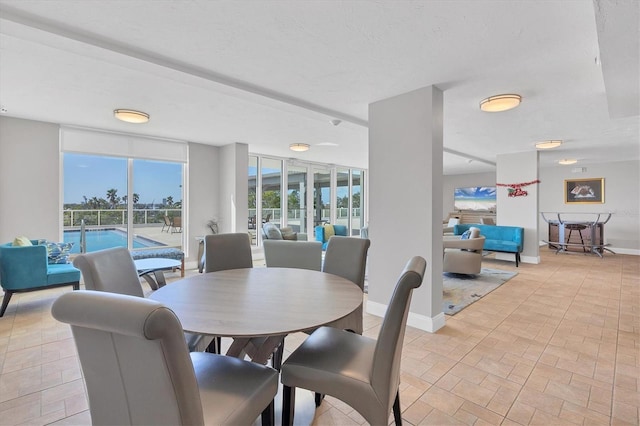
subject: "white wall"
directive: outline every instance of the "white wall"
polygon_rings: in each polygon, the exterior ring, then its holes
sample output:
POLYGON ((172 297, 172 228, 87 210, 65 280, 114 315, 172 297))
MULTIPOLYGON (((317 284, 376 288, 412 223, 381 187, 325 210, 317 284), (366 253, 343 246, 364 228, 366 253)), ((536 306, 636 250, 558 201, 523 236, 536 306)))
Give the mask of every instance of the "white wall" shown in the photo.
MULTIPOLYGON (((5 117, 0 117, 0 243, 12 241, 18 234, 32 238, 61 239, 60 226, 62 205, 60 171, 59 125, 5 117)), ((225 206, 226 199, 221 201, 220 181, 233 182, 234 198, 246 201, 238 203, 236 216, 245 219, 238 221, 247 229, 247 146, 242 144, 232 144, 230 148, 189 143, 189 163, 187 169, 185 198, 188 202, 188 233, 185 237, 187 256, 186 261, 194 268, 197 255, 197 241, 195 237, 205 235, 210 232, 206 225, 207 221, 222 214, 220 206, 225 206), (221 149, 225 150, 224 168, 221 164, 221 149)), ((222 223, 221 232, 231 232, 222 223)))
POLYGON ((61 211, 59 142, 59 126, 55 124, 5 117, 0 117, 0 243, 11 242, 16 236, 23 235, 33 239, 45 239, 56 241, 60 238, 59 229, 61 211))
MULTIPOLYGON (((573 166, 558 166, 550 168, 544 168, 540 170, 540 211, 547 212, 613 212, 612 218, 605 226, 604 231, 605 243, 609 243, 612 249, 618 253, 640 255, 640 161, 629 161, 626 162, 605 163, 585 166, 587 170, 582 173, 572 173, 573 166), (564 204, 564 179, 581 179, 584 178, 605 178, 605 204, 564 204)), ((540 241, 548 240, 548 225, 541 219, 539 235, 540 241)))
MULTIPOLYGON (((636 161, 605 163, 585 166, 587 171, 583 173, 572 173, 573 166, 557 166, 539 169, 539 181, 538 189, 539 203, 538 207, 540 212, 613 212, 612 219, 605 226, 605 242, 610 244, 612 249, 618 253, 640 255, 640 184, 640 162, 636 161), (564 203, 564 179, 595 178, 605 177, 605 204, 581 204, 569 205, 564 203)), ((476 174, 445 176, 443 188, 443 217, 454 210, 453 189, 457 187, 487 185, 496 185, 495 174, 476 174)), ((538 216, 538 241, 548 240, 548 225, 538 216)))

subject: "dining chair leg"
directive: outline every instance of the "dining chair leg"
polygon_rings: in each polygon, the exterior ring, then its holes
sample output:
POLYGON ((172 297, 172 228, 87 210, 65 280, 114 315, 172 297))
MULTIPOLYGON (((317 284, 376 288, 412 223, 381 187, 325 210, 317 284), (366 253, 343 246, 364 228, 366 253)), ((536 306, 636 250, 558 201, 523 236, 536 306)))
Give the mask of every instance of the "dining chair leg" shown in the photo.
POLYGON ((401 410, 400 406, 399 393, 399 389, 398 389, 394 403, 393 408, 394 419, 395 421, 396 426, 401 426, 402 424, 401 410))
POLYGON ((269 405, 265 408, 261 414, 261 420, 262 426, 273 426, 275 423, 275 414, 274 401, 272 400, 269 405))
POLYGON ((205 351, 209 353, 220 354, 221 354, 221 337, 219 336, 215 336, 211 342, 210 342, 205 351))
POLYGON ((282 416, 282 426, 292 426, 294 418, 295 398, 295 388, 283 385, 283 393, 282 416))
POLYGON ((274 353, 273 351, 272 360, 272 366, 275 370, 280 371, 281 371, 281 367, 282 363, 284 347, 284 339, 281 344, 278 347, 274 353))

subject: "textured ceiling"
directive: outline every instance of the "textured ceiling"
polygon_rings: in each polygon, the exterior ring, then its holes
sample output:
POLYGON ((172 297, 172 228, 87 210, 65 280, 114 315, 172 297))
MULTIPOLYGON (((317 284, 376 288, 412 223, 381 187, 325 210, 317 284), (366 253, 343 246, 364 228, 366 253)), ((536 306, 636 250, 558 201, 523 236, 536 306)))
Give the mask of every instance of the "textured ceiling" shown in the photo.
POLYGON ((0 102, 10 116, 219 145, 235 142, 248 143, 252 152, 367 168, 367 111, 369 103, 433 84, 444 90, 444 171, 449 174, 491 171, 497 154, 533 150, 536 140, 564 139, 561 149, 541 153, 541 164, 548 167, 566 156, 580 160, 578 165, 640 159, 639 117, 639 57, 638 2, 625 0, 520 2, 474 1, 188 1, 0 1, 0 102), (482 98, 501 93, 520 93, 523 97, 522 106, 504 113, 482 113, 477 106, 482 98), (152 115, 150 123, 136 126, 115 121, 111 112, 116 108, 140 109, 152 115), (289 143, 310 142, 312 150, 301 154, 288 151, 289 143), (328 123, 333 117, 343 120, 339 127, 328 123))

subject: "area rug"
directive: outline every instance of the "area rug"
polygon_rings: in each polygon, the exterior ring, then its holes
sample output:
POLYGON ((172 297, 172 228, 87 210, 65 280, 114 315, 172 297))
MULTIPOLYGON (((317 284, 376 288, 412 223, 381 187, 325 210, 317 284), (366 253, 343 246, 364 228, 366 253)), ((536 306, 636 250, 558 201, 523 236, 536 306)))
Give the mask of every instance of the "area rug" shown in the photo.
POLYGON ((477 275, 470 275, 450 273, 443 273, 443 312, 448 315, 454 315, 517 275, 517 272, 511 272, 486 268, 482 268, 481 273, 477 275))

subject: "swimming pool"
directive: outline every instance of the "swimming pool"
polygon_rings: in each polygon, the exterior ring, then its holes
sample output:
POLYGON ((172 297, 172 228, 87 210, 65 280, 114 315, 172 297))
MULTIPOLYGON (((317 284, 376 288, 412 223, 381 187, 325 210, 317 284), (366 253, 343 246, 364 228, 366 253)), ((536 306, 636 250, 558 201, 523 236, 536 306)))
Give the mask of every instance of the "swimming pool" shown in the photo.
MULTIPOLYGON (((91 252, 108 248, 117 247, 127 247, 127 233, 113 228, 111 229, 86 230, 86 246, 87 252, 91 252)), ((74 242, 71 253, 80 253, 80 230, 76 231, 64 231, 64 242, 74 242)), ((136 236, 133 241, 133 248, 141 248, 161 246, 165 246, 165 244, 144 237, 136 236)))

